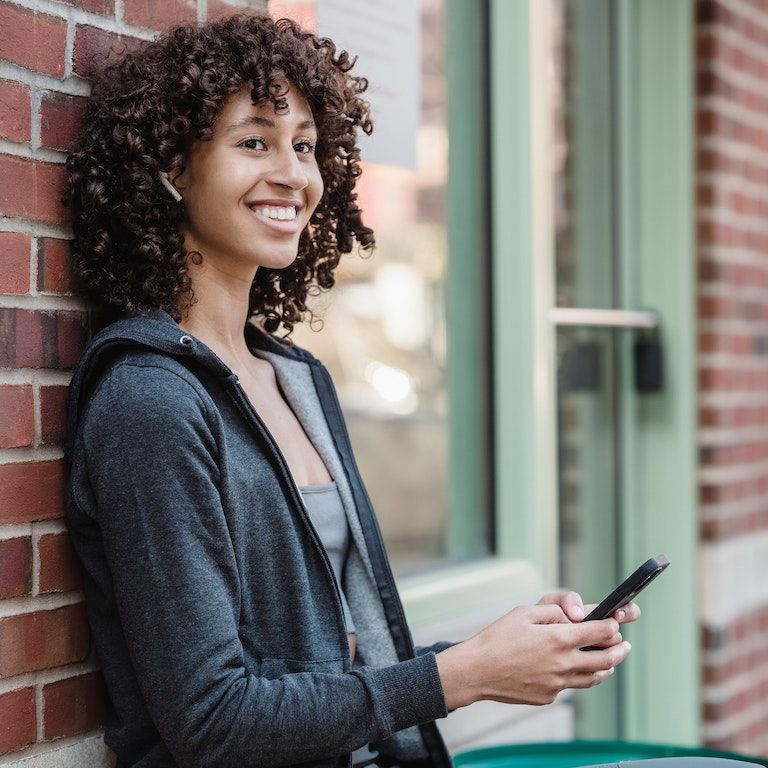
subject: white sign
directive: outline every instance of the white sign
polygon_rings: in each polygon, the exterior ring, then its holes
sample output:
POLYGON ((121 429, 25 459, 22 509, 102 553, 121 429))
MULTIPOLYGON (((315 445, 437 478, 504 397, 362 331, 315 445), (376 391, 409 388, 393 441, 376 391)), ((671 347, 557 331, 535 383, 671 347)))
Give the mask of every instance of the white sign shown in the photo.
POLYGON ((359 58, 351 74, 368 78, 369 86, 363 97, 370 102, 374 130, 371 136, 360 135, 361 156, 364 161, 404 167, 410 169, 416 169, 416 142, 420 116, 421 75, 420 56, 420 0, 317 0, 316 21, 318 35, 331 38, 338 47, 359 58))

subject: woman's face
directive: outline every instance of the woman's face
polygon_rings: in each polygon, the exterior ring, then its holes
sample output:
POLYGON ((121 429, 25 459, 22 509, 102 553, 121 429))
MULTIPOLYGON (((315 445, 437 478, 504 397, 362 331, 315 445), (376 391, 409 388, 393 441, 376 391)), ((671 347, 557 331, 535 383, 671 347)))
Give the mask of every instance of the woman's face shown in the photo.
POLYGON ((182 195, 187 214, 184 232, 186 249, 199 251, 208 263, 214 262, 231 274, 259 266, 282 268, 292 263, 296 257, 300 236, 322 196, 323 184, 314 151, 318 136, 307 101, 290 86, 285 97, 289 109, 277 115, 271 102, 252 105, 249 88, 239 91, 226 101, 216 121, 211 140, 195 142, 187 160, 185 172, 173 181, 182 195))

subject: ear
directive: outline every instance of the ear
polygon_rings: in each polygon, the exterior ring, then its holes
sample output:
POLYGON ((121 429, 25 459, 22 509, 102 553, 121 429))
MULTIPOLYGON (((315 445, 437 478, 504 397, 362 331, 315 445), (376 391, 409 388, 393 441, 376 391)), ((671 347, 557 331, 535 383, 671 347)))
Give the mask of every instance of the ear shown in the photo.
POLYGON ((176 202, 180 202, 182 200, 182 196, 179 192, 171 182, 166 172, 161 171, 159 174, 161 182, 166 189, 171 195, 176 202))

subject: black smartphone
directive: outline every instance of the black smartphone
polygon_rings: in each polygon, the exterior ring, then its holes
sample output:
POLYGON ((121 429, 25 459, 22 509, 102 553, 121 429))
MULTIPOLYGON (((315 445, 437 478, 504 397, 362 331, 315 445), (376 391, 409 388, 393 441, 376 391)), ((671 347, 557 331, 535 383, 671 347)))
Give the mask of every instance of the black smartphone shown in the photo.
POLYGON ((630 602, 640 592, 646 587, 664 570, 671 564, 665 555, 660 555, 646 561, 633 573, 601 602, 585 617, 584 621, 605 619, 609 617, 619 609, 630 602))

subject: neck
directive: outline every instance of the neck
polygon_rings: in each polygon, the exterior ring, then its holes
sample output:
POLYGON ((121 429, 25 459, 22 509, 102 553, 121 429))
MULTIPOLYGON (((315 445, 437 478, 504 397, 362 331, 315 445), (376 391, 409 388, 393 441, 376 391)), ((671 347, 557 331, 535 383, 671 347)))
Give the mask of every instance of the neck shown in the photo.
POLYGON ((186 317, 179 323, 180 327, 205 343, 225 362, 233 368, 237 362, 252 358, 244 337, 244 329, 248 318, 249 294, 255 271, 235 273, 226 272, 204 261, 200 266, 188 261, 196 303, 190 308, 186 317))

